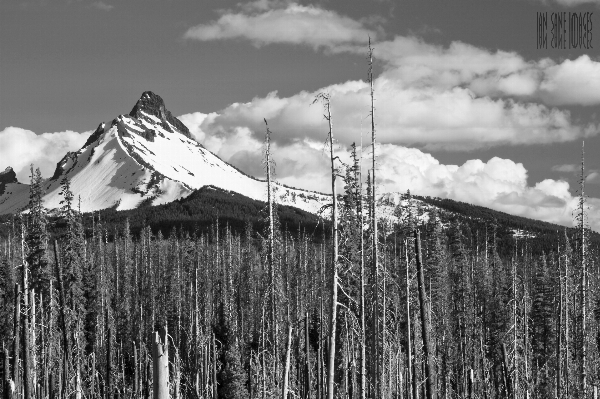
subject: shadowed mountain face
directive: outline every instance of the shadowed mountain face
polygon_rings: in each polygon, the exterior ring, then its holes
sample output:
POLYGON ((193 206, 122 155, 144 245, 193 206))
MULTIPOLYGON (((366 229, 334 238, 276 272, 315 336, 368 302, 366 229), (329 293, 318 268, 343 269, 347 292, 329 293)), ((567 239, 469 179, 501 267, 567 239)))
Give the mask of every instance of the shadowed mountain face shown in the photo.
MULTIPOLYGON (((54 175, 42 185, 45 191, 44 204, 48 209, 58 208, 62 199, 60 186, 63 179, 67 178, 78 204, 80 199, 82 211, 86 212, 109 208, 121 210, 133 209, 141 205, 159 205, 186 197, 196 190, 206 186, 213 186, 226 191, 235 192, 255 200, 264 201, 267 196, 266 183, 246 175, 220 159, 191 138, 190 132, 185 125, 171 114, 161 97, 148 91, 143 93, 129 114, 120 115, 107 126, 102 122, 88 139, 83 147, 77 151, 67 153, 58 163, 54 175)), ((283 205, 293 206, 316 214, 329 197, 325 195, 286 187, 275 184, 276 201, 283 205)), ((0 196, 0 214, 12 212, 26 205, 29 199, 25 189, 9 194, 13 197, 7 201, 8 190, 4 196, 0 196), (11 204, 10 209, 2 203, 11 204)), ((5 172, 8 180, 15 173, 5 172)))
POLYGON ((0 172, 0 197, 5 191, 7 183, 8 184, 14 183, 18 183, 18 181, 14 171, 10 166, 6 168, 4 172, 0 172))
POLYGON ((191 139, 191 134, 185 125, 171 114, 171 112, 165 108, 164 100, 156 94, 150 91, 145 91, 129 114, 129 116, 139 119, 145 118, 149 115, 159 118, 161 127, 168 131, 173 132, 172 126, 176 131, 191 139))
POLYGON ((0 172, 0 184, 17 183, 18 181, 16 175, 16 174, 13 169, 9 166, 2 172, 0 172))

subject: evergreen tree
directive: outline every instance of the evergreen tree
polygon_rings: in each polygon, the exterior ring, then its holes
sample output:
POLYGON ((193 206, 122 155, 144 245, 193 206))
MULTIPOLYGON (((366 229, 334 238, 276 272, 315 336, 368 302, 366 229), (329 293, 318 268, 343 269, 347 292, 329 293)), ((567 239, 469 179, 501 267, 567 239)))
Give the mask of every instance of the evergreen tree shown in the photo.
POLYGON ((48 235, 47 228, 48 222, 45 208, 44 208, 42 199, 44 195, 43 180, 39 168, 34 171, 32 164, 31 167, 29 205, 28 225, 26 238, 27 252, 26 260, 28 263, 31 274, 31 286, 38 292, 42 293, 44 298, 48 301, 49 295, 49 283, 52 275, 49 264, 48 255, 48 235))
POLYGON ((531 329, 533 358, 536 368, 538 382, 536 392, 541 397, 551 397, 553 392, 553 379, 549 376, 550 371, 554 370, 555 366, 551 361, 553 358, 554 341, 556 336, 555 331, 556 324, 554 318, 554 292, 551 278, 545 257, 542 256, 536 264, 536 276, 533 287, 531 316, 532 324, 531 329))
POLYGON ((66 231, 62 238, 63 243, 61 247, 62 251, 62 259, 64 287, 67 294, 67 306, 75 312, 79 312, 82 308, 84 303, 82 278, 83 274, 83 266, 84 260, 83 256, 85 247, 83 233, 83 228, 81 222, 80 215, 74 208, 74 196, 70 188, 70 182, 66 176, 61 181, 61 194, 64 198, 60 202, 61 206, 61 217, 66 226, 66 231))
POLYGON ((218 375, 219 387, 218 392, 219 398, 228 399, 244 399, 248 398, 248 391, 246 385, 247 375, 244 371, 240 359, 240 352, 237 338, 228 337, 230 341, 224 351, 222 358, 222 367, 218 375))

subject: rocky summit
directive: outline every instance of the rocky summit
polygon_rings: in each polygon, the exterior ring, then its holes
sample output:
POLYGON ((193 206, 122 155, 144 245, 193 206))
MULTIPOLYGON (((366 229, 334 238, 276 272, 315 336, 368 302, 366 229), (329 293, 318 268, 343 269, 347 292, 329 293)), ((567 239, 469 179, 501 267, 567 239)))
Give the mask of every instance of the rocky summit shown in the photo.
POLYGON ((177 131, 191 139, 191 135, 187 127, 180 121, 172 115, 170 111, 166 109, 163 99, 158 95, 150 91, 145 91, 129 114, 129 116, 139 119, 146 118, 150 115, 157 117, 160 121, 161 127, 168 131, 172 132, 173 130, 171 126, 177 131))

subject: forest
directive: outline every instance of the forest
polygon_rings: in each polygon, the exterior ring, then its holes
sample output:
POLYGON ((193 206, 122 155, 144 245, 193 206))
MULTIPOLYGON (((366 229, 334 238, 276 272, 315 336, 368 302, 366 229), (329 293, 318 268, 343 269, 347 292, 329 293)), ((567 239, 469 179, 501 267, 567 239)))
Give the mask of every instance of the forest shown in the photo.
POLYGON ((102 218, 92 214, 92 227, 87 229, 68 180, 62 179, 62 207, 54 223, 43 205, 43 178, 32 166, 28 213, 13 215, 0 245, 0 291, 1 391, 4 398, 196 398, 201 399, 466 398, 592 398, 600 384, 600 261, 598 247, 587 224, 583 178, 575 229, 562 229, 554 246, 533 248, 529 238, 515 239, 501 247, 500 223, 483 220, 444 219, 433 207, 424 215, 408 192, 390 220, 378 217, 372 67, 370 63, 372 166, 363 180, 362 161, 354 146, 348 166, 335 159, 331 99, 325 92, 314 99, 323 106, 331 165, 332 203, 326 205, 330 221, 317 226, 300 215, 283 222, 272 197, 270 130, 266 127, 265 160, 268 200, 260 209, 252 208, 261 218, 212 217, 201 229, 176 221, 166 234, 147 217, 133 222, 132 214, 102 218), (336 193, 340 179, 345 190, 336 193))

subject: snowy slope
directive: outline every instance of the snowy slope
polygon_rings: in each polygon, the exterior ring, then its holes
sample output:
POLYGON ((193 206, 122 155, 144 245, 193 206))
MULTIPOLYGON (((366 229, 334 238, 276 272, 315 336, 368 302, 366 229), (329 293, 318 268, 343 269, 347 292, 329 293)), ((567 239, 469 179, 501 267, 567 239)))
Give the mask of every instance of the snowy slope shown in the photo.
MULTIPOLYGON (((166 109, 161 98, 153 93, 145 92, 129 114, 120 116, 113 120, 110 126, 100 125, 79 151, 68 153, 58 164, 54 176, 45 183, 46 194, 44 201, 47 208, 60 208, 61 194, 61 182, 65 177, 69 179, 75 198, 81 200, 81 210, 85 212, 113 207, 119 210, 131 209, 148 200, 153 206, 188 196, 194 190, 209 185, 236 192, 256 200, 265 201, 267 194, 266 183, 246 175, 220 159, 193 140, 187 128, 166 109)), ((278 203, 293 206, 312 213, 317 213, 324 203, 331 202, 327 195, 276 185, 275 194, 278 203)), ((11 189, 17 191, 16 195, 0 195, 0 214, 15 211, 19 203, 26 205, 28 196, 21 187, 11 189)))
POLYGON ((17 179, 14 171, 11 167, 7 167, 5 171, 0 172, 0 209, 7 211, 2 213, 10 213, 18 211, 22 206, 22 204, 28 202, 29 194, 29 186, 25 184, 21 184, 17 179))

